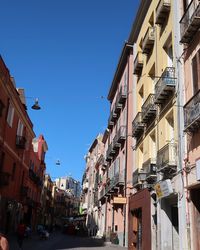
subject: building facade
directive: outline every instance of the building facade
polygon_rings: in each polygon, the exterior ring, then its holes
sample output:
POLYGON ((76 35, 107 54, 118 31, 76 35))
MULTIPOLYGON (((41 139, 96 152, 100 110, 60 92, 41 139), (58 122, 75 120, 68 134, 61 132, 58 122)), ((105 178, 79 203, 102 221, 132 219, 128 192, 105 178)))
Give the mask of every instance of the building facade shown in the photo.
POLYGON ((9 71, 6 66, 2 58, 0 58, 0 229, 6 233, 15 231, 20 220, 23 219, 30 226, 34 228, 37 222, 38 212, 40 205, 40 196, 45 168, 44 158, 39 157, 45 152, 42 145, 46 143, 43 137, 39 144, 40 149, 34 150, 32 142, 35 137, 35 134, 33 130, 33 125, 28 115, 25 101, 24 90, 16 88, 14 79, 10 75, 9 71))
POLYGON ((200 178, 199 174, 200 166, 200 140, 199 142, 200 134, 199 128, 200 114, 200 63, 200 34, 199 30, 200 26, 200 2, 195 0, 191 1, 180 1, 181 10, 180 29, 180 41, 184 47, 184 52, 182 56, 184 67, 184 88, 185 92, 184 115, 184 132, 186 143, 183 165, 184 173, 184 185, 186 192, 186 198, 187 204, 186 208, 187 216, 188 242, 188 249, 196 250, 200 249, 200 241, 198 237, 200 230, 200 204, 199 200, 200 190, 200 186, 199 182, 200 178))

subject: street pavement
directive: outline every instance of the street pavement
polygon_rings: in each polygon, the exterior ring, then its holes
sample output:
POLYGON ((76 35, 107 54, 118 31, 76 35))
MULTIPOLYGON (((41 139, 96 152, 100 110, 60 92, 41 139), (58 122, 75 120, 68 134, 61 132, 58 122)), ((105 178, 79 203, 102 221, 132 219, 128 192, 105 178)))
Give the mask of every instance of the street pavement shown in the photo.
MULTIPOLYGON (((89 250, 96 250, 100 249, 111 250, 124 250, 128 249, 115 245, 107 243, 104 243, 102 239, 83 237, 71 236, 63 234, 59 232, 55 232, 50 235, 50 236, 49 240, 39 239, 38 235, 34 235, 30 238, 24 240, 23 245, 23 250, 67 250, 72 249, 85 250, 89 248, 89 250)), ((10 250, 19 250, 19 248, 17 244, 17 240, 15 236, 10 236, 9 238, 10 250)))

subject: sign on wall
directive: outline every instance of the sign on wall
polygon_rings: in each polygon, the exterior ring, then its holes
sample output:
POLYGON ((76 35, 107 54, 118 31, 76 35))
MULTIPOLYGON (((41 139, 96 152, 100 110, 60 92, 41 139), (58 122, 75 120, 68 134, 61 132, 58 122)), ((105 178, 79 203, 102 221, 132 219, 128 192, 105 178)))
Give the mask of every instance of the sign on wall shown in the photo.
POLYGON ((126 204, 127 202, 127 201, 126 197, 114 197, 113 202, 113 204, 126 204))
POLYGON ((154 188, 156 192, 158 199, 163 198, 169 196, 172 192, 173 194, 173 189, 172 187, 171 180, 167 179, 167 180, 162 181, 158 183, 154 186, 154 188))

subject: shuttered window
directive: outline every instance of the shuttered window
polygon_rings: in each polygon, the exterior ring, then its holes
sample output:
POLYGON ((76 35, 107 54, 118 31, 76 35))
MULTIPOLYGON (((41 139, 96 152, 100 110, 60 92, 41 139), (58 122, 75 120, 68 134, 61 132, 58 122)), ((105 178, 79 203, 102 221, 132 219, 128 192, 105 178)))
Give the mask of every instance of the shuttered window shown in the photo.
POLYGON ((199 91, 200 81, 200 49, 193 58, 192 61, 192 72, 193 88, 193 94, 197 93, 198 89, 199 91))
POLYGON ((10 127, 12 127, 14 115, 14 109, 11 103, 10 102, 9 106, 7 118, 7 122, 10 127))

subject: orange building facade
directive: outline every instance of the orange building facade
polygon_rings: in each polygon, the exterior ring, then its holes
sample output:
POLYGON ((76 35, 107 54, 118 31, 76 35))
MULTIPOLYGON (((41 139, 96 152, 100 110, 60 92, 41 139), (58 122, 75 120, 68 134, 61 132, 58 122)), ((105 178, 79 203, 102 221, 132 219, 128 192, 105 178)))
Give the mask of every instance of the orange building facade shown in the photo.
POLYGON ((0 230, 7 232, 15 231, 18 223, 22 219, 28 224, 34 228, 37 222, 37 217, 40 210, 40 196, 43 183, 43 178, 46 166, 44 162, 47 145, 42 135, 36 140, 33 129, 33 125, 28 115, 25 101, 24 90, 16 88, 14 80, 11 76, 2 58, 0 58, 0 230))

